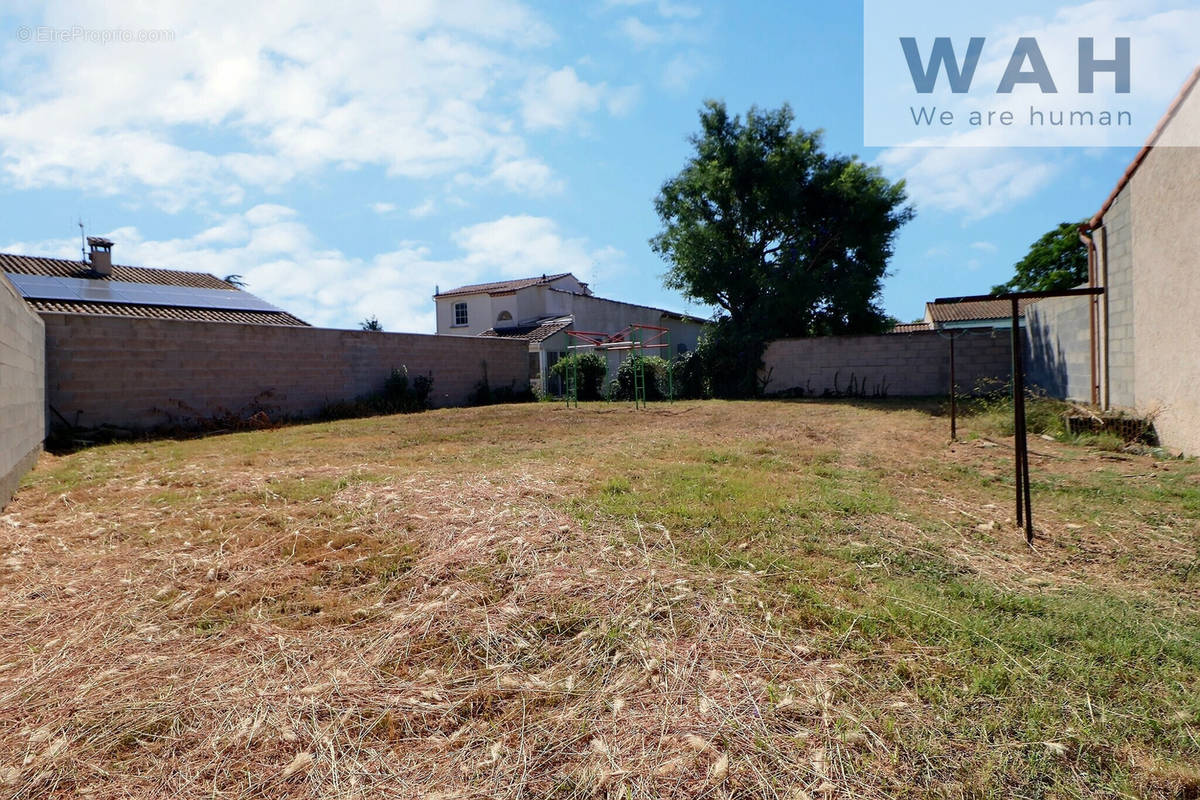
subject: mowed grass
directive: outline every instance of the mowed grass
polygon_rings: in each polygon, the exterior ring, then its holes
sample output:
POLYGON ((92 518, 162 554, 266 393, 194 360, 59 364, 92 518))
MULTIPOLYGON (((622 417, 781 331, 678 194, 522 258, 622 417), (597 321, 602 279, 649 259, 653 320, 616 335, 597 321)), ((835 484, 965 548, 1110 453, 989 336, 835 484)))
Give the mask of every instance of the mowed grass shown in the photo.
MULTIPOLYGON (((1036 547, 1028 549, 1012 519, 1011 440, 968 419, 954 444, 936 407, 890 402, 708 402, 657 405, 643 412, 621 404, 509 406, 311 425, 192 441, 116 445, 42 460, 0 525, 0 592, 12 612, 0 636, 0 777, 14 796, 161 791, 229 796, 445 796, 778 797, 1197 797, 1200 783, 1200 465, 1032 439, 1036 547), (95 663, 67 645, 74 625, 112 655, 142 643, 163 684, 113 720, 73 688, 45 685, 95 663), (208 681, 230 706, 225 716, 191 710, 169 687, 208 681), (244 682, 252 704, 213 676, 238 665, 264 677, 244 682), (474 548, 446 561, 469 531, 474 548), (425 763, 430 781, 402 776, 425 763), (254 650, 256 668, 236 654, 254 650), (388 757, 409 765, 390 773, 388 757)), ((131 664, 114 674, 113 693, 141 674, 131 664)))

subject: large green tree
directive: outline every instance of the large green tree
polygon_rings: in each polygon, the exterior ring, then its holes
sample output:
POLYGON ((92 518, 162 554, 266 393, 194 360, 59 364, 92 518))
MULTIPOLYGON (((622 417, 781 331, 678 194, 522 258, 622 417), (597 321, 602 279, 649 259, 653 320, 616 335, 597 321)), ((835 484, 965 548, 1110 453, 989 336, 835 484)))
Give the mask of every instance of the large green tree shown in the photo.
POLYGON ((742 371, 723 394, 750 392, 765 343, 775 338, 877 332, 886 328, 886 318, 877 301, 897 230, 913 216, 902 182, 889 182, 879 170, 852 157, 824 153, 820 133, 793 129, 794 115, 787 105, 777 110, 750 109, 744 118, 730 115, 723 103, 708 101, 700 113, 701 131, 690 138, 695 151, 679 174, 665 182, 654 204, 664 228, 650 244, 669 264, 664 283, 688 297, 720 308, 716 337, 726 344, 726 364, 742 371))
POLYGON ((1021 291, 1050 291, 1073 288, 1086 281, 1088 276, 1088 259, 1086 246, 1080 239, 1081 222, 1064 222, 1042 236, 1033 244, 1025 257, 1015 265, 1015 275, 1009 282, 992 287, 992 294, 1021 291))

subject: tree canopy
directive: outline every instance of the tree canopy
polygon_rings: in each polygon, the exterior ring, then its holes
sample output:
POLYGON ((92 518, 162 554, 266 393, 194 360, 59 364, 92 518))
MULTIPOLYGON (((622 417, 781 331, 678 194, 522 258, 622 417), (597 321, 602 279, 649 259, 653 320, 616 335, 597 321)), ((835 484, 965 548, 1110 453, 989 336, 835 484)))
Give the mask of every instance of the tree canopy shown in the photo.
POLYGON ((654 204, 664 230, 650 241, 653 249, 671 264, 664 283, 696 300, 720 307, 737 328, 752 326, 766 338, 882 331, 886 318, 877 303, 895 233, 914 214, 907 201, 903 182, 891 183, 878 170, 851 157, 823 153, 820 133, 791 128, 795 117, 787 105, 769 112, 751 108, 744 118, 729 115, 724 103, 709 101, 700 114, 701 132, 690 139, 696 151, 679 174, 665 182, 654 204))
POLYGON ((744 117, 731 116, 722 102, 708 101, 700 113, 701 131, 689 139, 695 150, 680 173, 665 182, 654 203, 664 229, 649 243, 669 265, 663 282, 692 299, 720 308, 712 353, 722 354, 723 364, 742 370, 726 394, 752 393, 765 342, 775 338, 880 332, 887 328, 887 318, 877 303, 897 230, 913 216, 903 182, 889 182, 876 167, 866 165, 853 156, 829 155, 822 150, 821 134, 793 128, 794 116, 787 104, 777 110, 750 109, 744 117))
POLYGON ((1088 258, 1086 245, 1081 241, 1079 235, 1082 222, 1064 222, 1042 236, 1033 244, 1025 257, 1015 265, 1015 275, 1009 282, 992 287, 992 294, 1020 291, 1051 291, 1074 288, 1088 279, 1088 258))

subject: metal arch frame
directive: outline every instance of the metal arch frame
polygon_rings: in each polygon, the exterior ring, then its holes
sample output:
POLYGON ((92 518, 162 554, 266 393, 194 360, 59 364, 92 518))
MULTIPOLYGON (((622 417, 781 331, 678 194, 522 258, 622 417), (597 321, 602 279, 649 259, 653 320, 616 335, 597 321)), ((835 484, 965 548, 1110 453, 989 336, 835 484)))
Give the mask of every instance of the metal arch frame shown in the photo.
MULTIPOLYGON (((579 340, 580 344, 568 345, 567 352, 589 350, 630 350, 632 356, 643 356, 645 350, 666 349, 669 361, 670 353, 670 330, 665 327, 639 323, 632 323, 616 333, 589 331, 567 330, 568 341, 579 340)), ((566 371, 565 399, 568 408, 573 404, 578 408, 578 391, 579 383, 578 360, 571 360, 566 371)), ((634 398, 635 408, 647 408, 644 362, 640 357, 634 368, 634 398)), ((673 372, 668 369, 668 402, 674 402, 673 372)), ((606 365, 606 381, 608 374, 606 365)))

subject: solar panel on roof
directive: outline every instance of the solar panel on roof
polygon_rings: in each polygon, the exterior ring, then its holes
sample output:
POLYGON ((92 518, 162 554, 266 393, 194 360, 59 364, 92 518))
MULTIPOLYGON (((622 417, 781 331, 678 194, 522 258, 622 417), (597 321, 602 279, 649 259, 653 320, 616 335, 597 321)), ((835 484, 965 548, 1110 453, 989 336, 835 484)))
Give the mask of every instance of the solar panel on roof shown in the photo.
POLYGON ((238 290, 205 289, 181 286, 21 274, 5 272, 6 276, 24 297, 34 299, 112 303, 151 306, 165 306, 283 313, 281 309, 249 293, 238 290))

